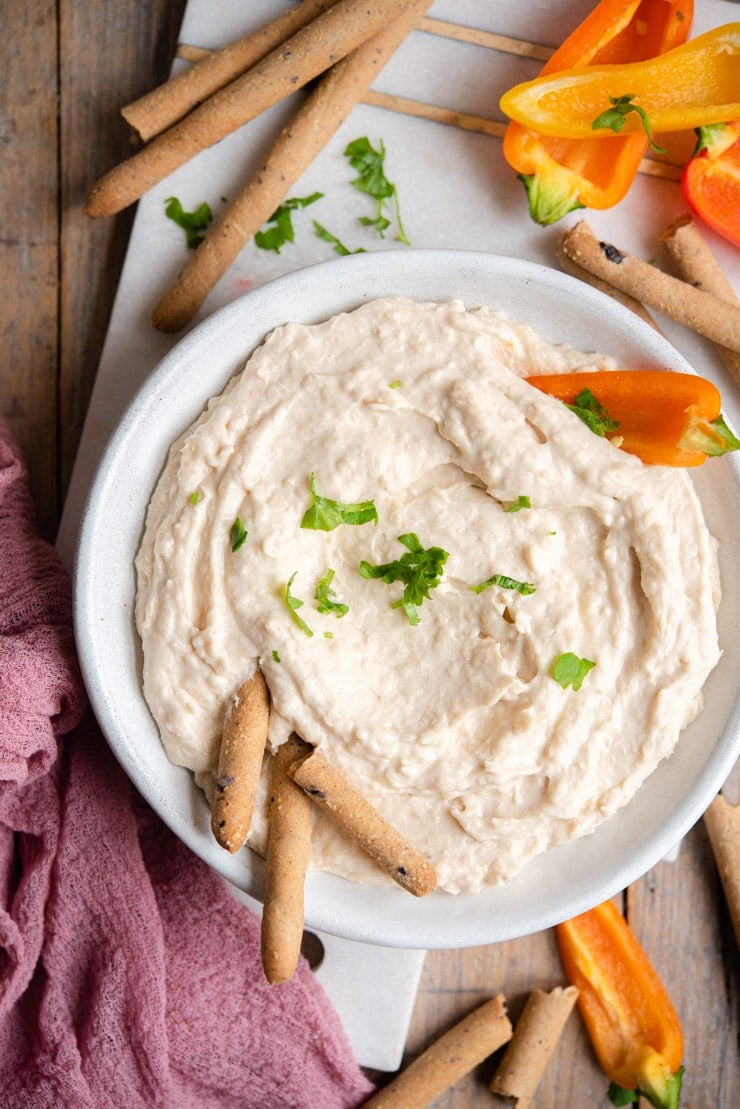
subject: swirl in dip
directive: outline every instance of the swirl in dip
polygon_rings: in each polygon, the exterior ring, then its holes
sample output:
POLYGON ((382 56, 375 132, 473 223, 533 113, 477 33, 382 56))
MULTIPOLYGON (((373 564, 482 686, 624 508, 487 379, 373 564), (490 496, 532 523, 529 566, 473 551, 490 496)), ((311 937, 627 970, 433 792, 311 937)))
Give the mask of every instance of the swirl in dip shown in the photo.
MULTIPOLYGON (((149 507, 137 568, 136 620, 143 644, 145 693, 170 760, 190 768, 207 793, 212 790, 224 713, 236 690, 259 663, 272 693, 270 744, 274 750, 293 730, 324 753, 436 865, 442 889, 472 892, 507 879, 535 854, 591 831, 630 799, 700 710, 702 685, 719 658, 715 615, 718 593, 715 547, 687 472, 645 465, 595 434, 568 408, 520 379, 525 375, 610 367, 604 358, 549 344, 529 329, 491 310, 389 297, 311 327, 290 323, 273 331, 196 423, 173 446, 149 507), (411 532, 422 546, 449 552, 440 580, 411 623, 402 606, 403 584, 362 577, 359 563, 386 564, 407 552, 397 538, 411 532), (317 530, 300 527, 311 501, 311 474, 317 494, 341 502, 374 502, 379 522, 317 530), (571 684, 552 676, 555 662, 566 654, 594 663, 571 684), (349 607, 345 615, 318 612, 315 590, 331 569, 330 598, 349 607), (248 538, 232 551, 235 520, 245 525, 248 538), (291 596, 304 602, 298 611, 285 602, 288 581, 291 596)), ((316 816, 311 866, 361 881, 385 880, 328 819, 316 816)), ((265 813, 257 812, 250 843, 261 849, 265 813)))

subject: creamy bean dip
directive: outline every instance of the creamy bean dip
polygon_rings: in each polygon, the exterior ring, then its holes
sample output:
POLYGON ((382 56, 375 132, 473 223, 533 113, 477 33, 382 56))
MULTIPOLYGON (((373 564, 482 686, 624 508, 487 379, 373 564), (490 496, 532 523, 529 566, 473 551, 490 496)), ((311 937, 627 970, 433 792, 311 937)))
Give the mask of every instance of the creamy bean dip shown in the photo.
MULTIPOLYGON (((136 620, 143 644, 145 694, 171 761, 191 769, 206 792, 212 791, 224 714, 240 684, 260 665, 272 694, 270 744, 274 750, 293 730, 325 754, 436 866, 442 889, 472 892, 508 879, 537 853, 592 831, 632 797, 701 708, 701 686, 718 660, 716 551, 686 471, 646 465, 595 434, 564 405, 522 380, 523 375, 611 367, 603 357, 549 344, 528 328, 490 309, 391 298, 377 300, 312 327, 289 323, 271 333, 196 423, 173 446, 149 507, 137 568, 136 620), (410 549, 398 537, 448 554, 424 603, 403 607, 405 584, 360 574, 359 567, 397 563, 410 549), (343 504, 374 504, 378 522, 340 523, 330 531, 300 526, 315 496, 343 504), (317 593, 348 610, 318 611, 317 593)), ((361 881, 386 881, 327 818, 317 818, 311 866, 361 881)), ((250 842, 261 848, 265 814, 259 812, 250 842)))

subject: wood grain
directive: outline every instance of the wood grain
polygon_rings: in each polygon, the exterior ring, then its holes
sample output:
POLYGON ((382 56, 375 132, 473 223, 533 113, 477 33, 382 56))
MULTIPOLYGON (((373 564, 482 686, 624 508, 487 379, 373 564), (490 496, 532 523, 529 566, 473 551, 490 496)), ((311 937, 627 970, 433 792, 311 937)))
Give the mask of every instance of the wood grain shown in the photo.
POLYGON ((59 241, 58 234, 58 189, 57 70, 56 66, 57 8, 53 0, 32 0, 4 5, 0 19, 3 32, 4 62, 0 72, 2 112, 0 116, 0 194, 4 199, 3 228, 0 238, 0 330, 4 350, 0 365, 0 410, 20 444, 27 461, 40 529, 47 536, 52 536, 60 506, 55 480, 58 400, 57 351, 59 241))

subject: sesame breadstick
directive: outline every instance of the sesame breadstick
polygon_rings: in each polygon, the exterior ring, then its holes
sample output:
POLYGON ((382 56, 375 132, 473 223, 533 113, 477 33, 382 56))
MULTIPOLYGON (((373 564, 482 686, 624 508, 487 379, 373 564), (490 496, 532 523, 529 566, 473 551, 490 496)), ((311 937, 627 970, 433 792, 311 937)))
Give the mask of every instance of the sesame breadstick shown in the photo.
POLYGON ((740 947, 740 805, 730 805, 720 793, 711 803, 704 814, 704 823, 707 831, 730 914, 736 941, 740 947))
POLYGON ((142 194, 196 154, 222 139, 323 72, 409 9, 409 0, 341 0, 297 32, 240 77, 216 93, 183 119, 154 139, 140 151, 104 175, 90 190, 84 211, 91 218, 113 215, 138 199, 142 194))
POLYGON ((213 834, 220 845, 232 854, 244 844, 250 826, 256 791, 266 742, 269 718, 269 693, 261 670, 257 671, 240 687, 226 716, 219 755, 218 774, 212 805, 211 823, 213 834))
POLYGON ((309 756, 293 763, 289 769, 290 776, 320 808, 337 821, 359 844, 399 885, 416 896, 423 896, 436 888, 437 878, 434 866, 384 818, 373 805, 366 801, 318 751, 314 750, 309 756))
POLYGON ((562 242, 563 251, 573 262, 646 305, 666 315, 725 347, 740 353, 740 305, 730 303, 660 271, 656 267, 621 250, 609 243, 599 241, 585 222, 581 221, 563 235, 562 242))
POLYGON ((556 1046, 558 1039, 578 997, 578 989, 572 985, 565 988, 557 987, 549 993, 536 988, 531 992, 514 1030, 514 1034, 490 1084, 489 1089, 500 1096, 513 1099, 516 1109, 528 1109, 546 1066, 556 1046))
POLYGON ((506 1014, 504 996, 498 995, 477 1008, 434 1043, 387 1086, 380 1090, 365 1103, 365 1109, 422 1109, 510 1039, 512 1034, 512 1027, 506 1014))
POLYGON ((177 122, 210 96, 253 66, 297 31, 337 2, 337 0, 303 0, 298 6, 290 9, 251 33, 211 53, 206 57, 121 109, 121 114, 140 140, 146 142, 177 122))
POLYGON ((431 0, 414 0, 404 14, 395 20, 331 69, 279 137, 262 165, 211 228, 170 289, 155 308, 152 322, 157 329, 170 333, 179 331, 189 323, 211 290, 249 240, 261 227, 284 199, 290 189, 354 108, 377 74, 430 5, 431 0))
POLYGON ((276 750, 272 765, 268 815, 267 869, 265 897, 261 926, 261 959, 266 978, 271 985, 289 980, 295 971, 300 953, 304 919, 304 884, 310 845, 312 809, 310 800, 288 775, 288 766, 311 749, 295 733, 276 750))
MULTIPOLYGON (((696 223, 688 217, 683 217, 668 227, 661 237, 667 251, 681 278, 696 287, 734 304, 738 304, 738 298, 696 223)), ((740 384, 740 354, 718 345, 717 352, 736 383, 740 384)))

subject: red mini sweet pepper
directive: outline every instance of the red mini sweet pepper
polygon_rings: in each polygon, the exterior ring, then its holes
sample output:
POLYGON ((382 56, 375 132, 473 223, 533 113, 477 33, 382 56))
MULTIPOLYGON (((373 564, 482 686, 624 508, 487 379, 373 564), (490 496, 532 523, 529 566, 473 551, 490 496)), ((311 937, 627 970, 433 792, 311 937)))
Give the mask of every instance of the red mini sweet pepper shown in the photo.
POLYGON ((681 184, 686 201, 695 214, 708 226, 734 244, 740 247, 740 119, 732 122, 697 128, 698 142, 692 157, 683 171, 681 184))

